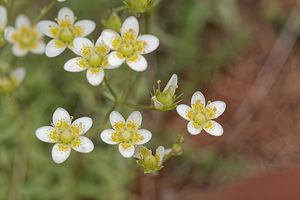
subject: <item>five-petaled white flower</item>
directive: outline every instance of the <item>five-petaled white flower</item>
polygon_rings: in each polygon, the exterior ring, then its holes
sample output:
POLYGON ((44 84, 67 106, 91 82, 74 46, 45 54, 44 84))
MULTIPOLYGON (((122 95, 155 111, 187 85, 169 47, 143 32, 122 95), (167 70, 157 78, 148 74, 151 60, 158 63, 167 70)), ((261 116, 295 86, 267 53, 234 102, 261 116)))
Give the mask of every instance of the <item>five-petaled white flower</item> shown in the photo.
POLYGON ((110 53, 108 59, 108 63, 112 66, 120 66, 125 60, 129 67, 136 71, 144 71, 147 67, 147 62, 145 58, 140 54, 146 54, 151 52, 155 50, 159 45, 159 39, 152 35, 142 35, 138 36, 139 32, 139 23, 135 17, 131 16, 126 19, 123 24, 121 30, 121 36, 116 32, 112 30, 107 29, 103 31, 103 41, 108 47, 114 51, 110 53))
POLYGON ((24 15, 19 15, 16 19, 16 20, 15 24, 16 28, 11 27, 7 27, 5 30, 5 37, 7 41, 13 44, 14 44, 12 48, 13 54, 16 56, 22 56, 26 55, 29 51, 35 54, 43 54, 45 49, 45 44, 43 40, 43 35, 38 29, 35 25, 32 25, 29 19, 24 15))
POLYGON ((5 7, 0 5, 0 32, 3 32, 7 24, 7 11, 5 7))
POLYGON ((102 81, 104 77, 104 69, 111 69, 116 68, 109 65, 107 59, 108 59, 107 55, 110 50, 102 41, 102 36, 100 36, 97 41, 95 45, 87 38, 79 37, 74 40, 74 45, 75 51, 82 57, 78 57, 71 59, 65 63, 64 68, 66 71, 73 72, 78 72, 87 69, 86 77, 87 77, 89 83, 94 86, 99 85, 102 81))
POLYGON ((145 129, 140 129, 142 121, 142 117, 140 111, 135 111, 130 114, 126 122, 122 115, 118 112, 114 111, 110 115, 110 121, 113 129, 106 129, 100 134, 101 138, 105 143, 110 144, 119 144, 119 150, 122 155, 127 158, 132 157, 135 151, 135 145, 139 145, 147 143, 152 137, 152 133, 145 129))
POLYGON ((89 20, 80 20, 74 24, 76 18, 72 10, 66 7, 59 9, 58 15, 56 21, 58 23, 48 20, 39 21, 38 26, 42 33, 50 37, 55 39, 50 40, 46 47, 46 52, 45 52, 48 57, 53 57, 57 56, 63 52, 67 47, 73 51, 75 51, 74 49, 73 40, 77 37, 81 36, 85 36, 89 34, 94 30, 96 25, 93 21, 89 20))
POLYGON ((223 134, 223 130, 222 126, 218 123, 212 120, 222 115, 225 110, 226 106, 225 102, 221 101, 216 101, 212 102, 208 101, 208 103, 205 107, 205 98, 203 94, 199 91, 198 91, 193 94, 191 101, 191 107, 188 106, 183 104, 177 106, 176 110, 180 116, 189 121, 188 125, 187 126, 188 132, 193 135, 196 135, 200 133, 203 128, 207 133, 208 133, 215 136, 220 136, 223 134))
POLYGON ((55 163, 61 163, 65 161, 69 156, 71 152, 71 149, 83 153, 87 153, 91 152, 94 148, 92 141, 86 137, 82 136, 84 134, 91 128, 92 124, 92 119, 88 117, 83 117, 79 118, 72 123, 71 118, 69 114, 65 109, 61 108, 57 108, 53 115, 53 122, 52 126, 44 126, 36 130, 36 134, 37 138, 44 142, 51 143, 56 143, 52 149, 52 157, 55 163))

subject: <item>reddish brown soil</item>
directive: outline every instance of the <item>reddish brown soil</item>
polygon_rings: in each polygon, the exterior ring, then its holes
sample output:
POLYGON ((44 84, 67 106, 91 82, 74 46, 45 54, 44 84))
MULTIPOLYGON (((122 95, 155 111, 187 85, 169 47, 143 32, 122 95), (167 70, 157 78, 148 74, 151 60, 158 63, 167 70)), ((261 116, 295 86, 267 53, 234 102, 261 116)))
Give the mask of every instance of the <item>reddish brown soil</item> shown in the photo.
MULTIPOLYGON (((258 102, 251 104, 251 100, 255 101, 256 95, 249 93, 278 37, 278 35, 273 26, 258 14, 258 5, 260 1, 244 0, 240 2, 240 11, 246 24, 252 28, 254 36, 253 43, 247 51, 241 55, 234 65, 226 68, 222 73, 213 79, 204 93, 208 99, 217 100, 224 100, 227 104, 226 112, 217 120, 224 126, 224 136, 216 138, 204 133, 197 136, 187 136, 195 147, 200 148, 207 146, 213 146, 221 152, 227 152, 239 155, 247 160, 253 168, 252 173, 256 173, 288 167, 293 167, 300 162, 300 67, 299 44, 296 43, 284 64, 280 69, 279 73, 274 76, 275 80, 270 89, 265 91, 265 96, 258 102), (246 101, 250 101, 250 105, 246 103, 253 115, 240 108, 246 101), (244 123, 242 127, 238 125, 244 123)), ((204 199, 208 200, 221 199, 265 199, 300 199, 297 188, 300 184, 300 169, 279 173, 275 172, 265 175, 257 175, 253 178, 238 181, 225 187, 213 185, 205 188, 195 185, 180 177, 167 166, 158 177, 148 176, 141 176, 138 192, 142 199, 161 199, 165 200, 188 199, 204 199), (220 191, 211 189, 216 187, 221 187, 220 191)), ((177 128, 184 131, 187 123, 180 118, 175 117, 172 121, 177 128)), ((282 6, 289 10, 295 6, 295 1, 289 1, 281 0, 282 6)))

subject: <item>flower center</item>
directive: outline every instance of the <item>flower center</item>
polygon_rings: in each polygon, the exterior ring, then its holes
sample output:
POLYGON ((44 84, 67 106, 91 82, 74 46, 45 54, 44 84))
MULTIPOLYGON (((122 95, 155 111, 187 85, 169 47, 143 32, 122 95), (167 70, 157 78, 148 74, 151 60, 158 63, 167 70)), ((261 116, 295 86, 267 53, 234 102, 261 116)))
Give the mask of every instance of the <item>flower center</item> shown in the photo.
POLYGON ((148 169, 152 170, 155 169, 158 163, 157 159, 156 158, 156 157, 151 154, 149 154, 144 158, 143 163, 145 168, 148 169))
POLYGON ((102 56, 101 56, 95 52, 93 52, 89 55, 88 62, 92 67, 98 67, 101 65, 103 58, 102 60, 102 56))
POLYGON ((64 27, 66 28, 62 28, 59 36, 59 39, 63 42, 68 44, 72 42, 74 38, 74 34, 72 29, 68 27, 64 27))
POLYGON ((120 52, 124 55, 122 56, 129 57, 133 56, 133 55, 135 51, 134 44, 133 46, 132 42, 129 41, 125 41, 121 44, 120 48, 120 52))
POLYGON ((201 125, 205 123, 206 121, 206 117, 203 113, 199 112, 197 112, 193 117, 193 121, 199 125, 201 125))
POLYGON ((34 39, 33 34, 32 36, 31 32, 27 31, 25 32, 23 32, 20 37, 20 43, 24 46, 28 47, 31 46, 32 42, 33 44, 34 39))
POLYGON ((65 144, 69 144, 73 142, 76 137, 76 135, 72 128, 70 127, 66 127, 68 128, 64 128, 61 130, 59 130, 59 141, 65 144))
POLYGON ((131 141, 132 139, 132 135, 130 131, 126 130, 124 132, 123 130, 120 134, 120 140, 123 142, 127 143, 131 141))
POLYGON ((165 92, 159 92, 156 96, 157 100, 165 106, 171 106, 173 103, 173 97, 169 91, 168 90, 165 92))

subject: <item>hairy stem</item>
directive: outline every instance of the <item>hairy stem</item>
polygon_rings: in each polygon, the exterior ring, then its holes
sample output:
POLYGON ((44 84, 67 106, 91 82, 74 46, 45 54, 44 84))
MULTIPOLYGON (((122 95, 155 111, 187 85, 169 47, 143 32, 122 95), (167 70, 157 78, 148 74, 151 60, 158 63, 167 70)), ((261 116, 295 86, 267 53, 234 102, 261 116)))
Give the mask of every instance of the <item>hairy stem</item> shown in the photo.
POLYGON ((43 18, 52 8, 55 4, 57 0, 52 0, 52 2, 46 7, 42 9, 40 15, 34 19, 33 24, 35 24, 43 18))

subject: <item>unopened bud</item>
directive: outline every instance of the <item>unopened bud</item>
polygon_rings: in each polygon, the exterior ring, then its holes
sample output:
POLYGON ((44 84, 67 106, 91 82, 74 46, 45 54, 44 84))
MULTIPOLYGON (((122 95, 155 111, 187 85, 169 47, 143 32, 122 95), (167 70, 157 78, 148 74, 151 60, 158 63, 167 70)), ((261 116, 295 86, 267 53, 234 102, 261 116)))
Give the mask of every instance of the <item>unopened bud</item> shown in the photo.
POLYGON ((152 4, 153 4, 153 0, 123 0, 124 4, 131 10, 137 13, 142 13, 146 11, 150 8, 151 8, 152 4))
POLYGON ((105 29, 110 29, 115 31, 119 33, 120 33, 120 31, 122 26, 122 22, 118 15, 116 13, 112 13, 110 17, 106 20, 102 20, 102 23, 105 29))

